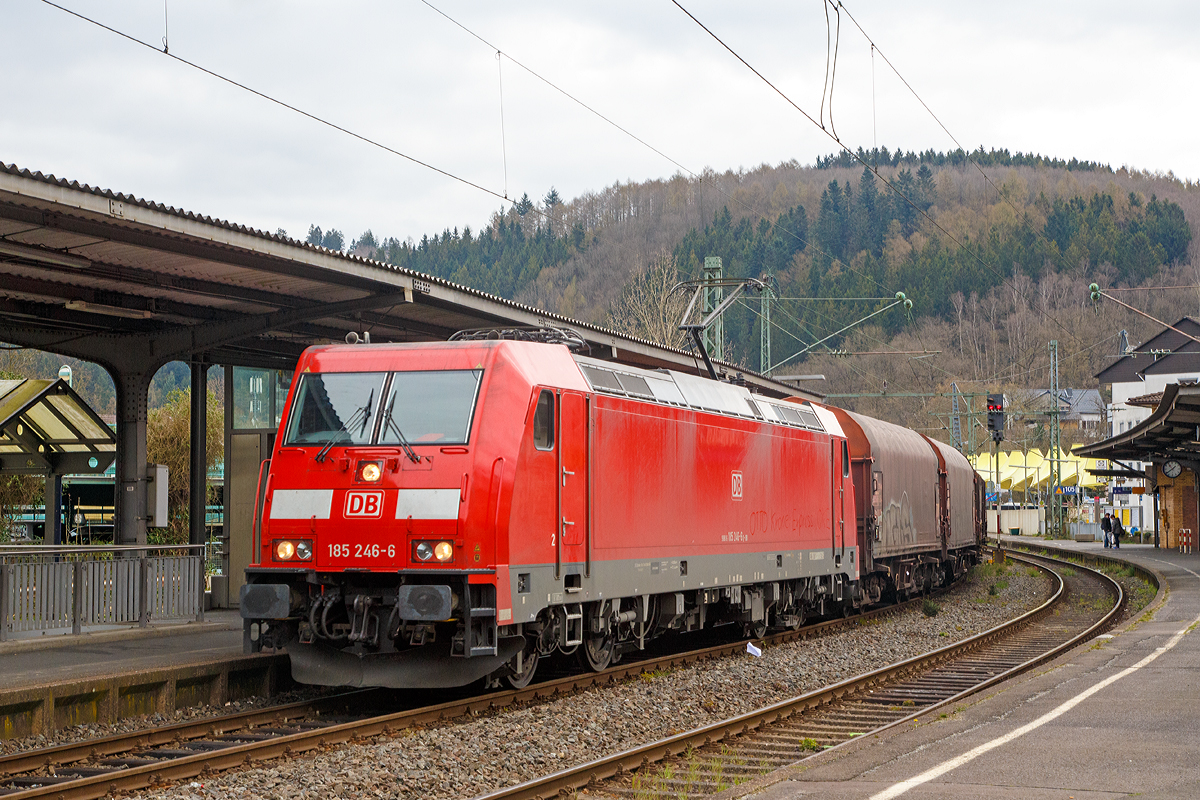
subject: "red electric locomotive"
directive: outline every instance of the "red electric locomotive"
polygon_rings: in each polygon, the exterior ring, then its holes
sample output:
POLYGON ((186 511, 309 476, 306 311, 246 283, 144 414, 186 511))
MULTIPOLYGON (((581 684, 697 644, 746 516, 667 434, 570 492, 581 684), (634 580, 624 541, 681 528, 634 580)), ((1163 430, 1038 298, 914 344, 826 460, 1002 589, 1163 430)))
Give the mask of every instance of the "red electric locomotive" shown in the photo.
POLYGON ((949 526, 934 546, 925 534, 892 546, 888 527, 874 523, 911 512, 913 501, 950 509, 950 493, 962 489, 961 454, 942 454, 943 482, 929 471, 927 492, 898 499, 896 512, 879 506, 886 494, 855 496, 860 481, 888 466, 885 444, 861 418, 814 404, 753 396, 745 387, 675 372, 638 369, 573 354, 564 344, 488 339, 425 344, 310 347, 301 357, 273 454, 260 479, 253 562, 240 600, 248 650, 287 647, 296 680, 312 684, 406 687, 456 686, 484 678, 520 686, 530 682, 540 657, 577 651, 597 671, 657 636, 733 622, 754 635, 875 600, 889 590, 913 591, 954 576, 974 557, 982 527, 966 532, 968 544, 949 538, 953 515, 922 508, 949 526))

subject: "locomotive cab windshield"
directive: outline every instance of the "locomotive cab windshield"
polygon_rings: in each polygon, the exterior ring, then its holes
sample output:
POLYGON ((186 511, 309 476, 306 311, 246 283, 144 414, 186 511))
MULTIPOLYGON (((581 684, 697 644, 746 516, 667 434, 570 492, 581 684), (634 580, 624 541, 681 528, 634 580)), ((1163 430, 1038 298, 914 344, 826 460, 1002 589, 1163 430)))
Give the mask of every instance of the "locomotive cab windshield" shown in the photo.
POLYGON ((334 445, 365 446, 375 443, 386 446, 467 444, 482 370, 454 370, 386 373, 309 373, 302 376, 292 409, 285 444, 289 446, 324 444, 323 452, 334 445), (377 424, 376 407, 385 396, 383 419, 377 424))
POLYGON ((335 444, 342 440, 349 444, 365 444, 370 438, 368 423, 373 421, 374 399, 379 395, 384 375, 380 373, 354 373, 350 374, 309 374, 304 376, 297 395, 287 438, 287 444, 299 446, 324 443, 318 461, 335 444))

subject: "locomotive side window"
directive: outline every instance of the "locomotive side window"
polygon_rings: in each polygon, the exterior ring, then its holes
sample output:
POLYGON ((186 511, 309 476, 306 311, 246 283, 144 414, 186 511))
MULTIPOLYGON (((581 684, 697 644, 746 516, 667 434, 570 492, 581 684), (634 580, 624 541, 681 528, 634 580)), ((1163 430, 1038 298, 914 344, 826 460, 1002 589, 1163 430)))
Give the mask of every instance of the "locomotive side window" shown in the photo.
POLYGON ((686 406, 687 403, 683 395, 673 380, 650 378, 647 383, 656 400, 675 405, 686 406))
POLYGON ((797 412, 806 427, 815 430, 823 430, 818 418, 811 408, 806 406, 801 406, 797 408, 797 412))
POLYGON ((554 397, 552 392, 544 389, 540 394, 535 412, 533 429, 534 435, 535 447, 540 450, 551 450, 554 446, 554 397))
POLYGON ((608 391, 618 393, 625 393, 615 374, 611 371, 580 364, 581 368, 593 389, 600 391, 608 391))
POLYGON ((310 373, 304 375, 291 413, 286 443, 290 445, 325 444, 335 440, 337 444, 356 445, 369 443, 374 429, 375 415, 381 396, 385 373, 310 373))
POLYGON ((779 406, 777 409, 786 421, 798 425, 804 425, 799 414, 795 409, 789 406, 779 406))
POLYGON ((774 407, 768 403, 760 401, 756 404, 762 417, 767 420, 772 421, 779 421, 779 416, 774 407))
POLYGON ((467 444, 483 370, 454 370, 448 371, 395 372, 390 390, 384 409, 379 444, 400 444, 402 438, 411 444, 467 444))
POLYGON ((843 477, 849 477, 850 473, 850 460, 847 441, 843 440, 842 443, 842 455, 843 477))
POLYGON ((646 397, 653 397, 653 394, 648 383, 644 378, 634 375, 622 373, 616 373, 618 380, 623 390, 630 394, 638 395, 646 397))

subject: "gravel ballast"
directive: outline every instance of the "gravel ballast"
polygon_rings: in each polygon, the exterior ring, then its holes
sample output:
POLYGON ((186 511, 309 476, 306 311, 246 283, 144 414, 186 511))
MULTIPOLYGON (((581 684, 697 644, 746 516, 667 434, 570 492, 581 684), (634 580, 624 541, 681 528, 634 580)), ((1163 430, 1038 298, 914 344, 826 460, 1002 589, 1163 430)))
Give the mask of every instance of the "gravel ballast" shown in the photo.
POLYGON ((523 707, 500 709, 477 717, 406 730, 362 743, 342 745, 200 780, 188 781, 131 795, 140 798, 320 798, 324 800, 366 797, 454 798, 474 796, 759 708, 932 650, 990 628, 1040 605, 1050 594, 1050 582, 1025 566, 1011 565, 997 573, 995 567, 978 567, 972 577, 938 600, 939 613, 929 618, 919 608, 818 638, 768 647, 759 659, 745 653, 652 674, 523 707))

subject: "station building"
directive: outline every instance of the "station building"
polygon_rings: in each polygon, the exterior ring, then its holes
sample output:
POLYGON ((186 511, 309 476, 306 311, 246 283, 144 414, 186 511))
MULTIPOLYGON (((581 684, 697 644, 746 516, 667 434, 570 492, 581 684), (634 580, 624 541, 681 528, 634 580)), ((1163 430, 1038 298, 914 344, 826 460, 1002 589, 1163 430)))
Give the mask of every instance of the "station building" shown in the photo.
POLYGON ((1200 472, 1200 321, 1186 316, 1142 344, 1131 348, 1095 377, 1103 384, 1110 384, 1112 393, 1110 438, 1075 450, 1077 455, 1110 460, 1113 474, 1146 482, 1146 493, 1123 495, 1127 505, 1136 503, 1147 528, 1155 520, 1159 546, 1178 547, 1180 536, 1200 534, 1197 476, 1200 472))

